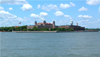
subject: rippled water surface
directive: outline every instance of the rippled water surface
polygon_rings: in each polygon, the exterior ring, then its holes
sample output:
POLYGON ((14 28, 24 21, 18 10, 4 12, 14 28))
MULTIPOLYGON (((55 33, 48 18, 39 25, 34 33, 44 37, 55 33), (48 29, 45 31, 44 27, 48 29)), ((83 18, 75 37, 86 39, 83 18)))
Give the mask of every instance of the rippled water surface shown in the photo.
POLYGON ((1 48, 0 46, 1 53, 0 56, 3 57, 100 57, 100 32, 76 32, 60 33, 18 33, 6 32, 2 32, 4 33, 0 33, 1 34, 0 37, 0 42, 1 46, 0 44, 1 48))

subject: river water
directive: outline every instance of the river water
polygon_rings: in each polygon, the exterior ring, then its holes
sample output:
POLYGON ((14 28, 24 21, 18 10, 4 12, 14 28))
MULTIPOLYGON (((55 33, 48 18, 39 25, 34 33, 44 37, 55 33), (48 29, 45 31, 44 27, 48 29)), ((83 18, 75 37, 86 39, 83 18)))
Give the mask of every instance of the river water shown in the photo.
POLYGON ((76 32, 60 33, 16 33, 12 32, 14 33, 10 32, 1 32, 0 35, 0 56, 3 57, 100 57, 100 32, 76 32))

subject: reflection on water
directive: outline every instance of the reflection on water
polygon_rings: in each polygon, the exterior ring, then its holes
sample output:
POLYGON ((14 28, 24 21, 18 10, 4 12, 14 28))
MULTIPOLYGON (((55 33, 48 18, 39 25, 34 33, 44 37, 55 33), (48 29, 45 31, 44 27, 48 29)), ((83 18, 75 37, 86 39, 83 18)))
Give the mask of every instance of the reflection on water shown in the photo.
POLYGON ((71 32, 67 33, 13 33, 8 32, 4 33, 1 33, 1 57, 100 57, 100 32, 77 32, 73 33, 75 32, 71 33, 73 32, 69 33, 71 32))

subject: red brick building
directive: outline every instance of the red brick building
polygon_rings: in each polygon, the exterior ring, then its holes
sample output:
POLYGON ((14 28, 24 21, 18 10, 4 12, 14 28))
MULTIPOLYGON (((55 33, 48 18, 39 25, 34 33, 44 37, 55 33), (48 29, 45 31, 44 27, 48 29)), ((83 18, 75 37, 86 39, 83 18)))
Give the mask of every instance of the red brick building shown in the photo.
POLYGON ((73 21, 71 21, 71 25, 67 25, 57 26, 55 25, 55 21, 52 22, 54 23, 46 23, 46 21, 43 21, 43 23, 37 23, 37 21, 35 21, 35 25, 31 26, 27 26, 27 29, 33 29, 34 27, 41 28, 50 28, 48 29, 53 28, 63 28, 67 29, 71 28, 69 29, 80 30, 85 30, 85 27, 78 26, 78 22, 77 25, 73 25, 73 21))

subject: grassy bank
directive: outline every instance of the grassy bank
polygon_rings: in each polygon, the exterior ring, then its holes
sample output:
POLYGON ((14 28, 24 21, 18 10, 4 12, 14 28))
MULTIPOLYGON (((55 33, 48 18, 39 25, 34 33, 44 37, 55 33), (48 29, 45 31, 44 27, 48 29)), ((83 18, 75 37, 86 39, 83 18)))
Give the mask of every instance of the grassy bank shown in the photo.
POLYGON ((74 29, 70 29, 60 28, 49 28, 51 29, 47 28, 39 28, 35 27, 31 29, 27 29, 27 26, 21 26, 17 27, 13 26, 11 27, 0 27, 0 31, 5 32, 18 31, 74 31, 74 29))

